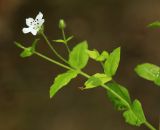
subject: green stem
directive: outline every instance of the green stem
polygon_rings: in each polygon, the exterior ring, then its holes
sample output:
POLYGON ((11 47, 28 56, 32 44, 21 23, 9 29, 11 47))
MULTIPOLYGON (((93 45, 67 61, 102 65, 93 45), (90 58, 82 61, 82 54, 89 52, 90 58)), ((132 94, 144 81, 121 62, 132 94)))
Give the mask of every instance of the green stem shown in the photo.
POLYGON ((66 42, 66 38, 65 33, 63 28, 62 31, 63 40, 66 42))
POLYGON ((63 40, 66 42, 64 43, 67 49, 68 53, 70 53, 71 52, 68 46, 68 45, 65 34, 64 29, 62 29, 62 32, 63 40))
POLYGON ((68 64, 68 61, 66 60, 60 55, 59 54, 53 47, 52 45, 44 33, 43 31, 42 33, 41 33, 46 42, 55 55, 59 58, 64 62, 68 64))
POLYGON ((156 130, 156 128, 154 128, 147 120, 145 123, 146 127, 150 129, 151 130, 156 130))
POLYGON ((65 45, 69 54, 70 54, 71 51, 70 50, 67 43, 65 43, 65 45))
MULTIPOLYGON (((36 51, 34 51, 34 55, 35 54, 40 57, 48 61, 50 61, 50 62, 55 64, 63 68, 70 70, 74 70, 74 69, 57 61, 50 58, 36 51)), ((106 85, 103 85, 101 86, 109 91, 118 98, 126 104, 127 107, 128 105, 128 109, 131 109, 130 104, 126 101, 120 96, 106 85)), ((156 128, 155 128, 147 121, 143 124, 147 125, 145 126, 151 130, 156 130, 156 128)), ((79 71, 79 73, 83 76, 87 78, 91 78, 89 77, 91 76, 82 71, 79 71)), ((26 47, 25 47, 20 44, 16 43, 17 46, 23 49, 26 49, 26 47)))
POLYGON ((66 69, 73 70, 72 68, 59 62, 48 57, 40 53, 35 51, 34 54, 35 54, 40 57, 55 64, 61 67, 66 69))

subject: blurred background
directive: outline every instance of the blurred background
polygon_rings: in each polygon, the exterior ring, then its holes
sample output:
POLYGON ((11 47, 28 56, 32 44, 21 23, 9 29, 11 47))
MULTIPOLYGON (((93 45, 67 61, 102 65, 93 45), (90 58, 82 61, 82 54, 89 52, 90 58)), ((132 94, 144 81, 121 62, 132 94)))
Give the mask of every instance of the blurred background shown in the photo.
MULTIPOLYGON (((122 47, 121 63, 115 78, 119 83, 125 86, 130 92, 132 99, 138 98, 142 103, 147 119, 154 125, 158 127, 160 107, 160 89, 150 82, 140 78, 134 73, 134 68, 138 63, 149 62, 160 65, 160 29, 150 29, 145 26, 150 23, 156 20, 160 20, 160 0, 71 0, 0 0, 0 129, 3 130, 141 130, 148 130, 145 126, 139 128, 130 126, 124 122, 121 113, 117 112, 106 97, 106 93, 104 89, 100 88, 84 91, 80 91, 77 87, 81 87, 86 79, 80 77, 74 80, 66 87, 59 92, 53 99, 49 100, 49 89, 56 75, 65 71, 65 70, 57 66, 47 62, 40 58, 35 56, 29 58, 23 59, 18 56, 21 50, 12 43, 17 40, 27 46, 29 46, 35 37, 30 34, 24 35, 21 30, 25 25, 25 18, 31 17, 35 17, 39 11, 43 12, 45 20, 45 31, 50 40, 61 38, 61 34, 57 25, 60 18, 64 18, 67 23, 67 35, 74 35, 75 37, 70 44, 71 48, 77 43, 83 40, 88 40, 90 49, 96 48, 100 51, 105 50, 111 51, 118 46, 122 47)), ((90 74, 103 71, 98 64, 91 60, 85 70, 90 74)), ((42 37, 37 50, 44 52, 51 57, 57 59, 50 52, 42 37)), ((62 55, 66 56, 63 45, 55 44, 55 46, 62 55)))

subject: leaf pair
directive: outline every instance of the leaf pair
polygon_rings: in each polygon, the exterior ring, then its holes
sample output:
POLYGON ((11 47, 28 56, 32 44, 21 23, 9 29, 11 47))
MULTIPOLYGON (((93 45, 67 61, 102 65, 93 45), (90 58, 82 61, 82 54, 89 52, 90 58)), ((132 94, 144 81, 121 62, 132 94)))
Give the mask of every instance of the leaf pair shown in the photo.
POLYGON ((65 40, 61 39, 55 40, 52 40, 57 43, 62 43, 66 44, 68 42, 73 39, 74 36, 71 36, 69 37, 65 40))
POLYGON ((101 62, 105 60, 104 66, 103 64, 105 74, 97 73, 92 76, 85 82, 85 87, 86 85, 85 89, 88 89, 97 87, 103 85, 108 82, 112 80, 112 76, 114 76, 117 70, 120 60, 120 48, 116 48, 114 51, 109 54, 107 53, 109 52, 103 51, 101 55, 99 53, 97 50, 89 51, 88 50, 89 57, 90 57, 95 60, 97 61, 101 61, 101 62))
POLYGON ((88 50, 89 57, 97 61, 102 62, 104 61, 105 62, 104 65, 104 70, 105 74, 111 77, 114 76, 118 68, 120 60, 120 47, 117 48, 110 53, 110 55, 107 51, 103 51, 100 55, 98 51, 94 49, 93 51, 88 50))
POLYGON ((160 86, 160 67, 157 66, 153 64, 147 63, 142 64, 138 65, 135 69, 135 72, 141 77, 145 79, 153 82, 158 86, 160 86))
POLYGON ((89 57, 87 53, 88 46, 87 41, 84 41, 80 43, 75 46, 71 52, 69 56, 69 65, 73 68, 75 69, 71 70, 70 70, 65 73, 58 75, 55 79, 53 84, 50 88, 50 97, 52 98, 56 93, 59 90, 63 87, 67 85, 71 80, 71 79, 75 78, 78 74, 79 70, 83 69, 87 64, 89 57))
POLYGON ((108 83, 106 87, 107 91, 108 89, 107 94, 111 102, 114 104, 115 108, 121 111, 123 111, 123 116, 125 119, 125 121, 131 125, 140 126, 140 125, 145 123, 146 121, 141 104, 138 100, 134 100, 134 101, 132 104, 130 97, 130 96, 127 89, 124 87, 116 83, 108 83), (116 96, 117 94, 118 96, 118 97, 116 96))
POLYGON ((104 51, 100 54, 95 48, 93 51, 89 50, 87 52, 90 58, 94 59, 96 61, 102 62, 107 59, 109 55, 107 51, 104 51))
MULTIPOLYGON (((35 39, 31 46, 30 47, 24 48, 25 49, 21 52, 20 56, 23 58, 29 57, 33 55, 35 51, 36 45, 38 43, 39 39, 35 39)), ((16 42, 14 43, 18 46, 21 46, 21 44, 16 42)))

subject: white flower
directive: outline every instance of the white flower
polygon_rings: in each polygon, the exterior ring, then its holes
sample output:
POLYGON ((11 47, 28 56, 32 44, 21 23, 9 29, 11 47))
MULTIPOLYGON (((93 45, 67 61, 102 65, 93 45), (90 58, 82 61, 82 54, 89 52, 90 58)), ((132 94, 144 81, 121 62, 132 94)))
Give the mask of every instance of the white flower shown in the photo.
POLYGON ((40 11, 39 13, 36 17, 35 20, 32 18, 27 18, 26 21, 26 26, 27 24, 28 28, 23 28, 22 30, 24 34, 25 32, 25 34, 30 32, 34 35, 36 35, 39 30, 40 30, 42 25, 43 25, 44 21, 45 20, 41 18, 43 18, 43 15, 40 11))

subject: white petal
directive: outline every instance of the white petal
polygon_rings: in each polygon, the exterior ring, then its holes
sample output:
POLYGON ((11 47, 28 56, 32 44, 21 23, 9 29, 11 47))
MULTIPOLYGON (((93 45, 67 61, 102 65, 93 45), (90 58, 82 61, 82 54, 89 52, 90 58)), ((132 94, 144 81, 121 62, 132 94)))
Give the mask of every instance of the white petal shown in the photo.
POLYGON ((32 30, 29 28, 23 28, 22 30, 24 34, 25 32, 25 34, 30 32, 32 30))
POLYGON ((40 21, 43 17, 43 15, 40 11, 38 15, 37 15, 35 20, 40 21))
POLYGON ((30 32, 34 35, 38 34, 37 33, 37 30, 33 29, 32 28, 30 32))
POLYGON ((34 20, 33 18, 27 18, 26 21, 26 25, 31 26, 32 26, 32 24, 34 20))
POLYGON ((38 21, 37 22, 40 28, 42 26, 45 20, 43 19, 42 19, 38 21))

